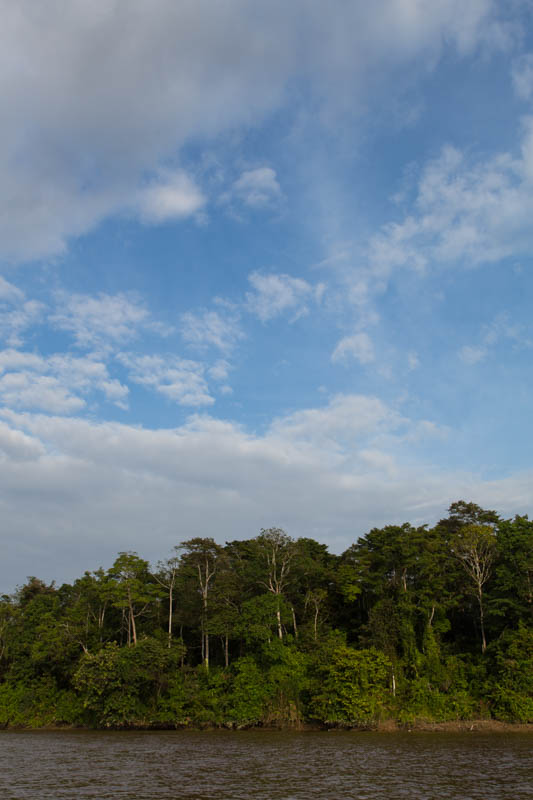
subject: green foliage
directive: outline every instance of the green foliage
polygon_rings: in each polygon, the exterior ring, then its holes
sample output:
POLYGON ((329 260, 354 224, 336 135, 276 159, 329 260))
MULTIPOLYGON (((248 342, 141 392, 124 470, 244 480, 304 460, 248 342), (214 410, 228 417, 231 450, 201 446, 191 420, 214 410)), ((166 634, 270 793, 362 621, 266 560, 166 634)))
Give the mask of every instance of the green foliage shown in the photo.
POLYGON ((70 690, 60 690, 51 678, 41 678, 28 683, 19 682, 15 684, 8 682, 0 684, 0 727, 25 727, 36 728, 54 725, 70 725, 79 723, 82 712, 82 704, 74 692, 70 690))
POLYGON ((385 655, 374 649, 367 649, 358 651, 348 647, 338 647, 331 652, 329 662, 319 664, 315 692, 312 697, 310 705, 310 717, 328 724, 364 725, 378 721, 390 704, 390 680, 392 665, 385 655))
POLYGON ((464 719, 478 715, 533 722, 533 523, 526 517, 504 520, 474 504, 461 501, 450 506, 449 516, 430 529, 406 524, 374 528, 340 556, 329 555, 326 546, 307 538, 294 540, 279 528, 266 529, 253 539, 220 545, 210 538, 193 538, 174 548, 172 557, 152 571, 148 562, 132 552, 120 553, 111 569, 87 572, 72 585, 48 585, 33 576, 14 594, 0 599, 0 725, 84 724, 104 727, 210 725, 299 725, 307 719, 330 725, 372 725, 385 715, 403 721, 464 719))
POLYGON ((119 727, 131 724, 147 724, 156 705, 168 672, 172 666, 176 666, 176 652, 167 648, 158 640, 148 638, 140 641, 135 647, 118 647, 116 643, 110 643, 95 654, 84 654, 72 683, 83 698, 83 705, 88 714, 88 719, 99 725, 107 727, 119 727))
POLYGON ((233 666, 233 678, 228 707, 228 719, 240 725, 247 725, 258 724, 264 720, 267 709, 267 703, 273 691, 273 687, 265 678, 256 661, 250 655, 237 660, 233 666))
POLYGON ((520 625, 518 630, 503 636, 499 643, 495 659, 496 663, 496 668, 490 692, 495 717, 509 721, 533 722, 533 630, 527 629, 524 625, 520 625))
POLYGON ((274 640, 263 648, 263 657, 265 661, 267 682, 272 687, 269 711, 266 721, 272 724, 295 726, 299 725, 303 719, 303 708, 302 695, 309 687, 308 656, 297 649, 292 641, 284 645, 278 640, 274 640))

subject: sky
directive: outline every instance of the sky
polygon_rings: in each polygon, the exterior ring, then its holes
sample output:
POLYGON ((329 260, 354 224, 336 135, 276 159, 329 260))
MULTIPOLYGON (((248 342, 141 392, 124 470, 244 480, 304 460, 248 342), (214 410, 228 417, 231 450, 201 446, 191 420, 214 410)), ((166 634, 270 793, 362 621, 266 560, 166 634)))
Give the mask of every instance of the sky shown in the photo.
POLYGON ((531 0, 329 0, 271 0, 266 4, 247 0, 46 0, 0 0, 0 498, 4 544, 0 568, 0 591, 10 593, 31 574, 60 584, 113 561, 119 551, 133 550, 152 562, 169 557, 175 544, 198 535, 222 542, 257 536, 262 528, 283 527, 292 537, 313 537, 338 554, 376 525, 435 523, 453 501, 464 499, 509 516, 533 511, 533 318, 533 5, 531 0))

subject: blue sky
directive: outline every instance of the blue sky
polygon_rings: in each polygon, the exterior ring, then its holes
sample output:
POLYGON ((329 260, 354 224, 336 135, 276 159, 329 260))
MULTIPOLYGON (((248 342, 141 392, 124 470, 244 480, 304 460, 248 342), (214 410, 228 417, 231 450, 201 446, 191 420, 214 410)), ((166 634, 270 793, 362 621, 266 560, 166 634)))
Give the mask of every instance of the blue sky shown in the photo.
POLYGON ((7 593, 33 573, 47 580, 72 580, 84 570, 110 565, 118 550, 133 549, 152 561, 165 557, 176 543, 195 535, 212 536, 219 541, 256 536, 261 527, 282 526, 293 536, 313 536, 339 553, 373 526, 396 522, 430 523, 443 516, 450 501, 467 499, 509 515, 532 512, 533 498, 532 434, 533 54, 531 2, 517 0, 397 0, 270 3, 151 0, 35 3, 2 3, 0 178, 0 493, 5 541, 0 586, 7 593))

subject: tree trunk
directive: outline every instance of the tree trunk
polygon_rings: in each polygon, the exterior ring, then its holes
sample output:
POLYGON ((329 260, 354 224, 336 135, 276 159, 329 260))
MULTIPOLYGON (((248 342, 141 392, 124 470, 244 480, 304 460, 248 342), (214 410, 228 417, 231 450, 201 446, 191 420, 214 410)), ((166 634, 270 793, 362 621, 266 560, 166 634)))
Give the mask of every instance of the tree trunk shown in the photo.
POLYGON ((132 636, 133 636, 133 644, 136 645, 137 643, 137 639, 134 610, 131 599, 131 593, 128 588, 128 598, 130 619, 132 636))
POLYGON ((173 601, 173 590, 171 585, 169 589, 169 611, 168 634, 168 648, 171 649, 172 635, 172 623, 173 601))
POLYGON ((281 613, 279 603, 279 595, 278 597, 278 603, 276 613, 277 620, 278 634, 280 640, 282 640, 283 636, 281 621, 281 613))
POLYGON ((480 614, 480 625, 482 641, 482 646, 481 648, 484 655, 487 646, 484 626, 484 613, 482 593, 481 590, 478 595, 479 606, 480 614))
POLYGON ((295 607, 291 606, 293 625, 294 635, 296 640, 298 637, 298 633, 296 619, 294 608, 295 607))

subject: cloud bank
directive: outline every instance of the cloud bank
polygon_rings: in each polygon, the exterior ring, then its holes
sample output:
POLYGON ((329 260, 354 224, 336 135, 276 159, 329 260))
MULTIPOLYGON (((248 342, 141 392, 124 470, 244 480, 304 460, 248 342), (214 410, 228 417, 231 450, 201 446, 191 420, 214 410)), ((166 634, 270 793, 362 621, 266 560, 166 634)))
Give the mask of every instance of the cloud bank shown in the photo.
MULTIPOLYGON (((64 253, 69 238, 87 232, 108 216, 126 213, 152 225, 197 214, 207 202, 201 186, 179 163, 181 148, 198 136, 206 142, 239 125, 255 125, 288 101, 295 86, 304 84, 329 114, 347 108, 379 84, 380 77, 414 64, 429 71, 436 63, 446 43, 460 58, 480 47, 493 49, 508 46, 513 32, 505 18, 506 7, 487 0, 472 0, 466 6, 458 0, 383 0, 373 3, 332 0, 325 15, 319 0, 272 1, 261 8, 244 0, 213 3, 208 0, 154 0, 149 5, 141 0, 73 0, 67 4, 54 0, 38 6, 30 0, 0 2, 3 25, 0 34, 0 107, 2 114, 2 146, 0 150, 0 255, 16 261, 64 253)), ((256 207, 274 202, 281 192, 275 174, 266 167, 245 171, 233 187, 245 204, 256 207)))

